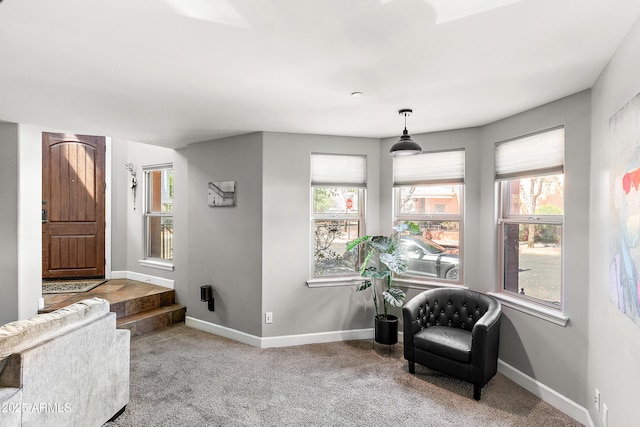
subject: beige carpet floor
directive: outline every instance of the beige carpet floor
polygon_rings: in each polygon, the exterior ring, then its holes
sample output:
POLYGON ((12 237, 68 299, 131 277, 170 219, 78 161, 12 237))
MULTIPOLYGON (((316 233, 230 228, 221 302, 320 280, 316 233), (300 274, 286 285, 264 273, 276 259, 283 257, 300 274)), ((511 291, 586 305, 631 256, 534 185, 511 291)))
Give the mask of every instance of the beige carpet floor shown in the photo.
POLYGON ((353 341, 267 349, 259 349, 187 327, 182 324, 133 338, 131 350, 131 397, 125 413, 107 426, 431 426, 501 426, 536 427, 580 426, 577 422, 499 374, 483 388, 481 401, 475 401, 471 384, 456 380, 416 365, 416 375, 409 374, 399 344, 391 352, 384 345, 373 349, 371 341, 353 341))

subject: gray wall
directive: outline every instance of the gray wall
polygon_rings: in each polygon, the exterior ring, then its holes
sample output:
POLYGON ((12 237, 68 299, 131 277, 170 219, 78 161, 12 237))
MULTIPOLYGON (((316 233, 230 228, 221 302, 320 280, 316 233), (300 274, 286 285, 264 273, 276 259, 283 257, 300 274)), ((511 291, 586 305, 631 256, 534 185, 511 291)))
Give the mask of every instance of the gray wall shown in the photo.
MULTIPOLYGON (((587 377, 587 392, 590 397, 596 387, 601 391, 601 401, 609 407, 609 426, 624 426, 638 423, 638 399, 640 395, 640 328, 609 302, 609 263, 608 246, 611 239, 610 222, 610 201, 612 197, 609 181, 611 169, 610 165, 615 162, 610 153, 609 119, 640 91, 640 22, 636 22, 593 88, 591 163, 592 167, 590 186, 591 190, 591 202, 590 207, 591 221, 589 230, 590 240, 589 273, 590 279, 587 283, 589 323, 587 352, 588 356, 587 377)), ((593 405, 587 405, 596 424, 602 425, 600 414, 596 413, 593 405)))
POLYGON ((263 288, 262 267, 262 162, 263 154, 261 133, 247 135, 188 145, 186 152, 188 167, 187 211, 188 259, 186 265, 176 265, 176 270, 187 267, 188 282, 186 295, 182 288, 181 292, 186 301, 189 316, 257 336, 261 335, 261 304, 263 288), (207 203, 208 181, 236 181, 237 207, 209 207, 207 203), (200 287, 205 283, 214 287, 215 312, 208 312, 206 303, 200 301, 200 287))
POLYGON ((0 122, 0 145, 2 149, 2 156, 0 156, 0 181, 2 185, 0 189, 0 234, 2 238, 2 245, 0 245, 0 265, 3 275, 0 285, 0 325, 18 319, 18 215, 18 124, 0 122))
POLYGON ((312 240, 310 177, 310 152, 350 154, 362 154, 367 156, 367 191, 366 230, 369 235, 381 233, 379 217, 379 139, 276 133, 264 133, 264 140, 262 214, 261 220, 263 233, 262 250, 262 312, 273 312, 273 324, 263 324, 259 336, 270 337, 284 335, 329 332, 373 327, 372 304, 368 292, 354 293, 353 286, 312 288, 307 287, 306 282, 310 277, 311 238, 312 240))
MULTIPOLYGON (((124 166, 128 161, 128 148, 129 142, 113 138, 111 144, 111 210, 111 243, 112 247, 111 254, 111 267, 112 271, 126 271, 128 267, 127 262, 127 254, 128 240, 134 237, 128 231, 128 213, 130 202, 132 205, 132 198, 131 193, 128 189, 130 185, 130 175, 124 166)), ((138 195, 139 195, 141 188, 138 188, 138 195)), ((139 164, 135 165, 139 170, 139 164)), ((138 177, 140 173, 138 170, 138 177)))
POLYGON ((564 275, 563 288, 564 312, 571 319, 565 328, 505 306, 501 334, 500 359, 586 408, 590 402, 586 396, 587 343, 589 314, 587 309, 589 301, 586 286, 589 280, 587 267, 588 252, 589 192, 588 184, 589 178, 590 105, 590 91, 585 91, 483 127, 482 132, 482 144, 481 205, 479 211, 481 217, 480 240, 484 249, 478 274, 495 287, 499 282, 496 270, 497 260, 496 223, 497 215, 494 179, 494 150, 496 142, 561 125, 565 125, 565 184, 563 253, 564 275))
MULTIPOLYGON (((483 127, 412 136, 427 150, 466 148, 464 285, 483 292, 497 291, 496 226, 495 186, 493 178, 493 158, 495 142, 563 124, 566 128, 566 161, 565 290, 565 311, 571 319, 566 328, 506 307, 500 358, 514 367, 580 404, 587 406, 585 373, 587 365, 587 295, 584 284, 588 281, 585 261, 588 257, 587 236, 589 192, 585 184, 589 178, 590 92, 586 91, 483 127)), ((261 302, 251 298, 258 315, 247 313, 259 328, 258 333, 236 327, 230 322, 200 310, 191 316, 265 337, 347 330, 371 327, 372 311, 368 294, 354 294, 352 287, 309 288, 304 284, 309 275, 310 231, 309 155, 312 151, 367 154, 369 171, 367 233, 389 233, 392 219, 391 157, 386 153, 397 137, 383 140, 274 133, 265 133, 254 142, 262 147, 262 206, 256 217, 262 224, 262 249, 255 256, 262 259, 261 284, 248 284, 247 293, 262 294, 261 302), (274 323, 266 326, 262 321, 264 311, 273 311, 274 323)), ((204 177, 196 178, 204 167, 194 163, 212 164, 216 161, 218 145, 226 146, 229 142, 223 140, 189 146, 189 239, 197 239, 200 243, 189 242, 189 284, 194 293, 201 279, 192 275, 194 268, 204 269, 192 261, 194 248, 199 252, 203 250, 202 233, 193 233, 202 226, 194 224, 193 209, 201 209, 193 199, 195 190, 198 194, 206 181, 204 177)), ((225 151, 226 163, 232 164, 248 156, 243 148, 232 155, 225 151)), ((225 249, 209 243, 210 253, 222 253, 225 249)), ((240 290, 228 295, 226 304, 241 294, 240 290)), ((409 298, 421 290, 414 287, 408 287, 409 298)), ((256 274, 252 266, 243 273, 256 274)))

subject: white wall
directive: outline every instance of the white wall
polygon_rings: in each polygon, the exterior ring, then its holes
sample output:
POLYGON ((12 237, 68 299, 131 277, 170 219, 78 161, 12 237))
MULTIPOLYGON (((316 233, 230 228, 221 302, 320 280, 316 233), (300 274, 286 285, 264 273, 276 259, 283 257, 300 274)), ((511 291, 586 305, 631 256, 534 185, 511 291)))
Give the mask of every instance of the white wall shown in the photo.
POLYGON ((42 129, 34 126, 19 125, 19 147, 18 222, 18 234, 19 238, 18 255, 19 311, 19 318, 22 319, 30 317, 36 314, 39 307, 39 301, 42 296, 42 228, 41 216, 42 202, 42 129))
POLYGON ((349 154, 363 154, 367 156, 367 179, 366 230, 368 234, 381 234, 379 207, 379 174, 380 164, 378 139, 342 137, 264 132, 262 215, 262 312, 273 312, 273 324, 262 324, 260 336, 267 337, 340 331, 373 327, 373 315, 371 298, 367 291, 355 294, 352 286, 338 287, 308 288, 306 282, 310 278, 311 235, 310 152, 349 154))
MULTIPOLYGON (((609 302, 609 242, 613 233, 609 228, 611 211, 610 166, 615 161, 610 154, 609 119, 640 91, 640 22, 636 22, 593 88, 592 103, 591 186, 591 202, 590 207, 591 221, 589 229, 590 243, 588 294, 589 331, 588 340, 587 392, 590 397, 596 387, 601 391, 601 401, 609 407, 609 426, 620 426, 635 425, 639 422, 638 405, 640 394, 640 328, 609 302)), ((601 415, 596 412, 593 405, 587 405, 597 426, 602 424, 601 415)))
POLYGON ((2 307, 0 318, 0 324, 19 319, 31 317, 37 313, 42 295, 41 280, 42 256, 41 242, 42 238, 41 225, 42 193, 42 158, 41 153, 43 129, 35 126, 0 123, 0 142, 2 146, 2 154, 0 164, 2 186, 1 193, 2 206, 0 212, 3 241, 1 258, 3 265, 2 304, 7 305, 2 307))

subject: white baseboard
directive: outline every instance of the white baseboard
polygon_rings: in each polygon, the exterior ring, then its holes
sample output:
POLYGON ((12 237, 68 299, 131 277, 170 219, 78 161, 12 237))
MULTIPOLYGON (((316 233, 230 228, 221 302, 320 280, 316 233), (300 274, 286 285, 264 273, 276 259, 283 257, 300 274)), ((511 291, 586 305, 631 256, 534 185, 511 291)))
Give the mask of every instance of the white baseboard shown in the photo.
POLYGON ((168 288, 171 289, 175 289, 174 286, 175 281, 171 279, 167 279, 135 272, 129 271, 112 271, 109 278, 112 279, 125 279, 134 280, 168 288))
POLYGON ((266 337, 261 339, 261 347, 265 348, 282 347, 300 345, 331 342, 342 341, 356 340, 373 339, 373 328, 363 329, 341 331, 337 331, 321 333, 315 333, 295 335, 290 335, 274 337, 266 337))
POLYGON ((498 362, 498 371, 506 377, 549 404, 586 426, 593 427, 594 425, 587 409, 583 407, 552 389, 506 363, 499 359, 498 362))
POLYGON ((249 334, 216 324, 198 319, 189 316, 185 316, 185 325, 197 329, 220 336, 260 348, 261 338, 254 335, 249 334))
POLYGON ((340 341, 367 339, 373 339, 373 329, 365 329, 304 334, 273 337, 259 337, 209 322, 186 316, 185 323, 187 326, 247 344, 259 348, 270 348, 340 341))

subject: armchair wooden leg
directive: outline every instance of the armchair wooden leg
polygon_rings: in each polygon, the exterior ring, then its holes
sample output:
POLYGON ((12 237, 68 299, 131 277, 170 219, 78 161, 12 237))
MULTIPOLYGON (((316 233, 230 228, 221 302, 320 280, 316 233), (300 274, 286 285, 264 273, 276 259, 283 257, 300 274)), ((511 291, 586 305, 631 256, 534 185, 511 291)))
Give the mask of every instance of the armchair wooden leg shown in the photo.
POLYGON ((408 367, 409 371, 411 374, 415 374, 415 362, 413 361, 409 361, 408 363, 408 367))
POLYGON ((481 396, 481 386, 475 385, 474 386, 474 399, 477 401, 479 401, 481 396))

